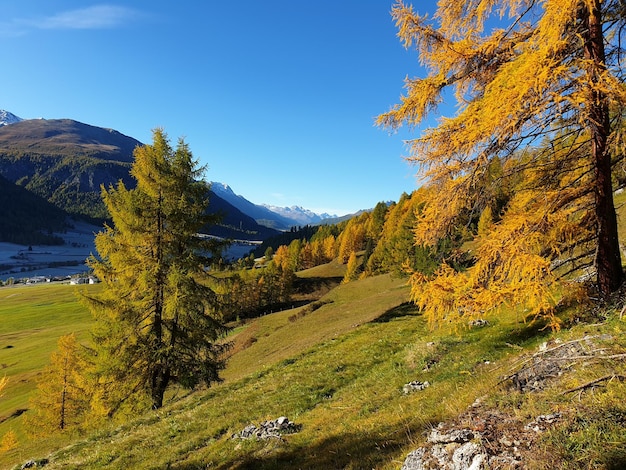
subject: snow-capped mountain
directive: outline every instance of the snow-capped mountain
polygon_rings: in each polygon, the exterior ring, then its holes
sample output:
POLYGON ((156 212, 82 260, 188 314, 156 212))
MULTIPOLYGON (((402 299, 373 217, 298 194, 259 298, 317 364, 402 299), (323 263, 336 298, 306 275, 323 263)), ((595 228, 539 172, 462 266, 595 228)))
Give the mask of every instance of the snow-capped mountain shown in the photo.
POLYGON ((242 196, 235 194, 233 190, 226 184, 217 182, 211 182, 211 190, 220 197, 234 206, 238 209, 254 218, 259 224, 281 230, 287 230, 294 226, 313 225, 321 223, 325 218, 336 217, 326 214, 317 214, 311 211, 298 206, 286 207, 280 207, 263 204, 261 205, 252 203, 242 196))
POLYGON ((319 214, 299 206, 281 207, 264 204, 262 206, 275 213, 280 215, 285 218, 294 221, 296 225, 316 225, 329 218, 334 218, 338 216, 325 213, 319 214))
POLYGON ((0 110, 0 126, 3 126, 19 122, 23 120, 23 119, 5 110, 0 110))

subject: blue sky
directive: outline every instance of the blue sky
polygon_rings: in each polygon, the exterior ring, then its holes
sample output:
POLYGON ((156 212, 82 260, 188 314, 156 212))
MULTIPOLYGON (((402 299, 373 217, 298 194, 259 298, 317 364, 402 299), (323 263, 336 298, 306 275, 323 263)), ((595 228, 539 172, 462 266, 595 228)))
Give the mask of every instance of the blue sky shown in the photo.
MULTIPOLYGON (((291 0, 189 1, 135 0, 104 3, 66 0, 3 0, 0 4, 0 61, 3 70, 0 107, 24 118, 69 118, 94 125, 111 128, 148 143, 154 127, 163 127, 174 143, 183 136, 200 162, 208 167, 205 179, 225 183, 252 202, 286 206, 299 205, 315 211, 341 215, 374 206, 378 201, 398 199, 402 192, 417 188, 416 170, 402 158, 407 152, 402 140, 416 135, 403 130, 395 135, 374 126, 374 118, 398 101, 405 77, 420 74, 416 53, 402 48, 390 13, 392 0, 291 0)), ((421 8, 433 8, 435 0, 415 2, 421 8)))

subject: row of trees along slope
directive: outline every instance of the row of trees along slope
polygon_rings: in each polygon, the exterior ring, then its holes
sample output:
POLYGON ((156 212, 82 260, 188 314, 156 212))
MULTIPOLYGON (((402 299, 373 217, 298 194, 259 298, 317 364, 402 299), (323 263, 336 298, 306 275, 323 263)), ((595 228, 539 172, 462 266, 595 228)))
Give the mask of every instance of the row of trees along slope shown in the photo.
POLYGON ((504 301, 524 305, 532 314, 553 316, 555 288, 573 273, 596 272, 599 295, 605 298, 621 286, 623 279, 612 186, 613 170, 623 157, 623 118, 626 95, 620 61, 626 10, 622 1, 580 0, 469 1, 442 0, 433 18, 417 14, 412 7, 398 1, 391 10, 406 48, 414 47, 427 71, 426 77, 406 79, 406 93, 399 104, 377 118, 378 125, 388 128, 417 125, 437 109, 448 89, 453 89, 459 111, 409 142, 410 160, 420 167, 431 191, 429 197, 415 224, 416 243, 432 247, 443 236, 490 210, 490 219, 482 223, 490 229, 476 239, 475 266, 466 272, 457 272, 444 263, 433 278, 418 274, 412 277, 412 295, 434 321, 449 319, 452 311, 478 316, 504 301), (497 195, 504 184, 512 189, 511 199, 498 208, 497 195))
POLYGON ((460 230, 452 236, 443 238, 433 247, 426 247, 415 244, 413 233, 415 222, 423 207, 429 192, 422 188, 414 191, 410 194, 403 193, 397 202, 379 202, 372 211, 367 211, 338 224, 308 227, 265 240, 257 250, 255 255, 260 256, 264 253, 266 259, 272 259, 277 268, 286 271, 296 271, 313 267, 334 260, 348 265, 345 281, 390 272, 396 275, 404 276, 409 272, 420 272, 424 274, 432 274, 444 258, 459 268, 468 264, 466 257, 460 250, 461 244, 472 235, 466 230, 460 230))

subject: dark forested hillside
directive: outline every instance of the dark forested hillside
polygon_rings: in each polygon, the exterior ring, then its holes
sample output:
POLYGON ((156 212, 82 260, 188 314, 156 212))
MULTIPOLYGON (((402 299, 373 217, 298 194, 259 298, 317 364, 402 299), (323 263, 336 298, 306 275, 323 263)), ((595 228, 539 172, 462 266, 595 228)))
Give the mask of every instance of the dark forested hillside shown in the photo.
POLYGON ((209 230, 211 234, 225 238, 244 240, 263 240, 279 233, 277 230, 261 225, 254 220, 251 216, 247 215, 211 191, 209 195, 209 212, 221 214, 221 221, 219 225, 212 226, 209 230))
POLYGON ((25 245, 36 244, 58 244, 63 242, 61 238, 51 235, 52 231, 61 231, 65 229, 67 214, 42 198, 14 184, 0 176, 0 217, 0 241, 25 245))

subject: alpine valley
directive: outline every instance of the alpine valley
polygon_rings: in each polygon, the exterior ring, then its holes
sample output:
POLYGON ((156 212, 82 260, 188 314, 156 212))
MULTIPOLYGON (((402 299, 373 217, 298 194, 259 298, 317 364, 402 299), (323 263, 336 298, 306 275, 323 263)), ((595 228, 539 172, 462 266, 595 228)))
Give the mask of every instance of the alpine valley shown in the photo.
MULTIPOLYGON (((135 184, 129 173, 135 147, 142 145, 138 140, 111 129, 106 129, 67 119, 22 119, 8 111, 0 110, 0 199, 3 209, 0 213, 0 243, 18 244, 17 250, 33 245, 56 246, 69 244, 67 233, 78 233, 77 226, 93 226, 86 230, 90 238, 108 216, 101 200, 101 186, 116 185, 120 180, 129 188, 135 184)), ((260 242, 297 226, 314 225, 338 220, 334 215, 314 213, 300 207, 282 208, 253 203, 236 193, 226 184, 212 181, 208 212, 221 214, 221 223, 207 229, 208 235, 237 240, 247 244, 260 242)), ((230 253, 231 258, 249 251, 250 247, 241 247, 230 253)), ((1 258, 0 264, 12 264, 1 258)), ((7 251, 14 257, 14 251, 13 247, 7 251)))

